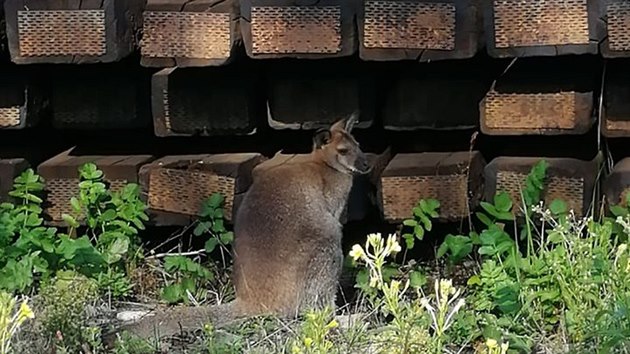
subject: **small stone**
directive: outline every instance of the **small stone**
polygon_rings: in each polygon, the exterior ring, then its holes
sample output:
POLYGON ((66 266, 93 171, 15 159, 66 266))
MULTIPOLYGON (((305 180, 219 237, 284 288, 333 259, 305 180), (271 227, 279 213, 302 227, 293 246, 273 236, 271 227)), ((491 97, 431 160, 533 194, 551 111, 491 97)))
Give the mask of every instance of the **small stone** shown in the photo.
POLYGON ((151 312, 152 311, 123 311, 119 313, 116 316, 118 320, 125 322, 132 322, 136 321, 140 319, 151 312))

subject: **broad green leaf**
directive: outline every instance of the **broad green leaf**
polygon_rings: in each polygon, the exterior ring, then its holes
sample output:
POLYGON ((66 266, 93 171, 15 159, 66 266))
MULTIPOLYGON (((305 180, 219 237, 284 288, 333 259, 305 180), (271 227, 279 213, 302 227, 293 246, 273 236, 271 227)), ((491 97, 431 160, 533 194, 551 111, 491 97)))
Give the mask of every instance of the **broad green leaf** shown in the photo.
POLYGON ((112 264, 120 260, 124 254, 128 252, 130 242, 127 237, 122 236, 117 238, 109 247, 107 257, 106 257, 108 264, 112 264))
POLYGON ((26 193, 28 194, 24 195, 25 199, 26 199, 32 202, 39 204, 40 204, 44 201, 42 199, 35 195, 30 193, 26 193))
POLYGON ((80 225, 73 216, 63 213, 61 216, 63 221, 69 226, 74 228, 78 228, 80 225))
POLYGON ((477 285, 481 285, 481 280, 480 276, 476 274, 476 275, 471 276, 467 281, 467 285, 470 286, 477 285))
POLYGON ((422 214, 419 217, 424 226, 425 230, 427 231, 431 231, 432 229, 432 225, 431 221, 426 215, 422 214))
POLYGON ((383 268, 382 272, 384 281, 388 281, 394 276, 398 276, 401 272, 399 268, 396 266, 387 264, 383 266, 383 268))
POLYGON ((218 219, 220 220, 215 220, 212 224, 212 231, 215 233, 221 233, 226 231, 225 226, 224 228, 224 223, 222 219, 218 219))
POLYGON ((415 241, 415 239, 414 235, 407 233, 405 234, 402 235, 402 236, 405 240, 407 249, 413 249, 415 241))
POLYGON ((495 207, 495 206, 487 202, 481 200, 480 205, 486 212, 495 217, 497 217, 498 212, 495 207))
POLYGON ((514 220, 514 215, 511 213, 513 212, 498 212, 495 217, 499 220, 502 221, 510 221, 514 220))
POLYGON ((451 252, 451 261, 457 262, 469 255, 473 249, 472 241, 469 237, 461 235, 453 236, 455 235, 448 235, 445 241, 448 245, 451 252))
POLYGON ((187 290, 192 293, 194 294, 196 287, 195 282, 192 278, 186 277, 181 280, 180 287, 182 291, 182 295, 185 296, 185 290, 187 290))
POLYGON ((369 273, 367 269, 363 268, 358 271, 355 280, 356 278, 356 283, 355 287, 360 288, 361 288, 368 285, 369 281, 369 273))
POLYGON ((414 227, 418 224, 416 220, 411 219, 407 219, 403 221, 403 225, 411 227, 414 227))
POLYGON ((494 207, 495 205, 497 211, 500 212, 507 212, 511 211, 512 207, 512 201, 508 193, 504 192, 500 192, 494 195, 494 207))
POLYGON ((410 282, 410 286, 414 288, 419 288, 427 284, 427 280, 426 276, 422 273, 414 270, 410 272, 409 277, 410 282))
POLYGON ((214 209, 221 207, 223 202, 224 202, 224 198, 222 194, 218 193, 213 193, 208 200, 208 204, 214 209))
POLYGON ((195 227, 193 230, 193 234, 196 236, 199 236, 207 232, 209 229, 210 222, 199 222, 195 227))
POLYGON ((35 214, 29 214, 26 220, 26 226, 33 227, 35 227, 41 225, 43 221, 43 219, 39 217, 35 214))
POLYGON ((446 240, 439 246, 436 255, 437 258, 442 258, 446 253, 449 249, 449 245, 446 240))
POLYGON ((419 225, 416 225, 414 228, 414 233, 416 237, 420 240, 423 240, 425 234, 425 230, 419 225))
POLYGON ((483 213, 479 212, 474 213, 477 217, 484 225, 489 226, 493 224, 493 223, 488 216, 483 213))
POLYGON ((219 241, 218 239, 214 237, 210 237, 205 243, 205 247, 206 252, 210 253, 213 252, 216 247, 219 243, 219 241))
POLYGON ((187 263, 186 265, 187 258, 183 256, 167 256, 164 260, 164 267, 166 271, 170 272, 183 269, 186 269, 187 263))
POLYGON ((179 285, 180 284, 173 284, 165 287, 162 292, 162 299, 172 304, 173 303, 177 303, 182 298, 183 294, 183 292, 179 285))
POLYGON ((564 214, 568 212, 568 207, 566 203, 562 200, 558 199, 554 199, 551 203, 549 208, 551 212, 555 215, 559 215, 564 214))
POLYGON ((614 216, 627 216, 629 212, 628 209, 618 205, 613 205, 609 207, 611 212, 614 216))
POLYGON ((108 209, 108 210, 101 214, 101 220, 108 222, 113 220, 116 219, 116 211, 112 209, 108 209))
POLYGON ((232 243, 234 239, 234 235, 233 232, 228 232, 221 234, 221 235, 220 239, 223 244, 230 244, 232 243))
POLYGON ((478 253, 481 255, 492 255, 496 253, 495 250, 496 249, 492 246, 483 246, 478 249, 478 253))

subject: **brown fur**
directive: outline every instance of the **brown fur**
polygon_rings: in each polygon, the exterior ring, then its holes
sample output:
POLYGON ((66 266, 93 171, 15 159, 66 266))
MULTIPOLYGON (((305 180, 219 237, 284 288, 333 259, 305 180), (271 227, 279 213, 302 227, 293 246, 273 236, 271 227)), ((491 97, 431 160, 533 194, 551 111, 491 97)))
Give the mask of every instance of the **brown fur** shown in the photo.
MULTIPOLYGON (((342 268, 343 256, 341 246, 342 226, 339 220, 347 202, 355 173, 368 173, 368 161, 350 132, 356 120, 354 116, 345 121, 336 122, 330 129, 319 132, 314 139, 313 150, 308 158, 256 170, 253 175, 253 183, 240 205, 234 223, 235 240, 233 246, 234 260, 233 281, 236 293, 236 300, 229 304, 211 308, 204 307, 192 308, 189 314, 179 319, 181 323, 187 323, 189 327, 200 326, 205 321, 212 322, 217 326, 238 318, 267 314, 288 317, 295 316, 307 309, 318 308, 328 305, 334 307, 338 279, 342 268)), ((128 328, 139 335, 140 326, 134 325, 128 328)), ((154 322, 166 315, 159 314, 148 320, 154 322)))

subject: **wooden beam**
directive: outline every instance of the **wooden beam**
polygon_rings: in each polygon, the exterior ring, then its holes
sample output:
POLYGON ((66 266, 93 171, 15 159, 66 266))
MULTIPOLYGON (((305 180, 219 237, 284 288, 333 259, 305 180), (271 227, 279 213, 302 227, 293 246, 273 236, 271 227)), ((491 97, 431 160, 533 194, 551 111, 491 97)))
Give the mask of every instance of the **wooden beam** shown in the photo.
POLYGON ((213 0, 197 0, 193 1, 179 0, 149 0, 143 15, 143 34, 141 42, 141 65, 148 67, 181 67, 215 66, 228 64, 232 59, 239 44, 242 40, 238 22, 240 15, 239 4, 238 0, 217 1, 213 0))
POLYGON ((481 46, 480 35, 483 21, 478 0, 364 0, 359 8, 357 22, 360 45, 359 49, 360 57, 364 60, 386 61, 393 60, 414 60, 422 62, 451 59, 461 59, 473 57, 481 46))
POLYGON ((12 61, 18 64, 51 63, 71 63, 76 64, 112 62, 120 60, 135 51, 137 31, 141 28, 141 12, 146 0, 81 1, 77 0, 60 1, 56 0, 11 0, 4 3, 7 26, 7 36, 12 61))
POLYGON ((252 58, 260 59, 289 57, 293 58, 310 59, 350 56, 357 51, 356 32, 354 20, 359 0, 322 0, 315 2, 288 0, 240 0, 241 8, 241 29, 247 54, 252 58))
POLYGON ((506 0, 489 0, 484 2, 484 25, 488 53, 493 57, 501 58, 508 57, 557 56, 576 54, 599 54, 599 42, 605 37, 605 31, 601 16, 602 0, 556 0, 534 1, 506 0))

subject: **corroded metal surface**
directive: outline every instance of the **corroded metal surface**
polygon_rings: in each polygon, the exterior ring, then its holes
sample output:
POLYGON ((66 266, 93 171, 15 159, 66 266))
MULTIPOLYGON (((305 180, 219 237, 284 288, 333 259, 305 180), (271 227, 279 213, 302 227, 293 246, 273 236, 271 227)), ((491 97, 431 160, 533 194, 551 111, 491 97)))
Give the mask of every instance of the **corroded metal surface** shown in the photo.
POLYGON ((45 56, 68 55, 91 55, 98 56, 106 53, 106 34, 105 11, 101 10, 47 10, 45 11, 18 11, 18 24, 19 48, 21 56, 45 56))
POLYGON ((142 55, 149 57, 174 57, 207 59, 226 58, 230 56, 231 46, 230 13, 191 12, 144 11, 143 38, 141 42, 142 55))
POLYGON ((630 2, 624 2, 615 2, 608 5, 607 10, 607 22, 609 46, 610 50, 621 51, 630 50, 630 2))
POLYGON ((455 45, 455 5, 451 3, 436 3, 377 1, 366 1, 365 6, 364 36, 363 43, 366 48, 394 48, 454 50, 455 45))
POLYGON ((543 46, 581 44, 589 44, 589 33, 587 0, 537 0, 533 1, 511 0, 494 0, 494 35, 496 48, 503 48, 525 46, 543 46))
POLYGON ((253 6, 251 10, 251 25, 253 53, 259 54, 270 53, 338 53, 341 49, 341 6, 253 6))

